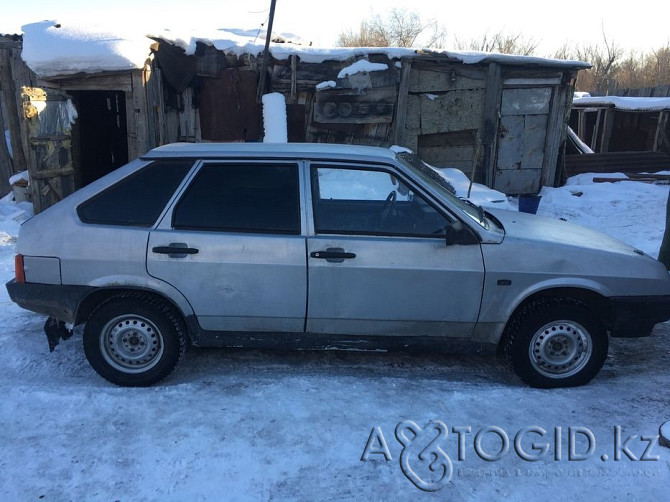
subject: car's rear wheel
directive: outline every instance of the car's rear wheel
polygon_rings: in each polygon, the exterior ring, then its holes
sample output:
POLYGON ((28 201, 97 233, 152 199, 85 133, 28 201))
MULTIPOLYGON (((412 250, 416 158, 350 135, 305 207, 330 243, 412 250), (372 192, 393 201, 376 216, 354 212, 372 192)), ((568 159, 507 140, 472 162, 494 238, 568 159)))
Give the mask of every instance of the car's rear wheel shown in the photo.
POLYGON ((99 306, 89 317, 84 330, 84 351, 89 362, 95 371, 110 382, 123 386, 147 386, 157 383, 171 373, 183 355, 186 347, 186 329, 179 313, 167 302, 142 294, 132 294, 112 297, 99 306))
POLYGON ((589 308, 584 304, 576 300, 567 298, 543 298, 532 302, 525 306, 514 316, 505 334, 505 351, 511 367, 524 382, 535 387, 543 388, 566 387, 584 385, 594 378, 603 366, 608 351, 608 339, 606 329, 589 308))

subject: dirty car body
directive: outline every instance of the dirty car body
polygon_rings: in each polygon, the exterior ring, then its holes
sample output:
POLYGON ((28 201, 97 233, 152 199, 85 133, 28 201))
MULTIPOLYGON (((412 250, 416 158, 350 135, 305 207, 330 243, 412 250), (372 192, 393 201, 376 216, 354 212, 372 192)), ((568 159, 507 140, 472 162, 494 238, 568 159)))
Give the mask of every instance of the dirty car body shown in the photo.
POLYGON ((17 244, 16 279, 6 285, 13 300, 24 308, 51 316, 45 327, 52 347, 71 333, 64 326, 84 324, 84 349, 89 362, 100 375, 119 385, 151 385, 170 374, 189 344, 200 346, 369 349, 435 348, 443 350, 505 351, 514 370, 528 384, 544 388, 586 384, 599 372, 607 353, 608 336, 648 336, 656 323, 670 319, 670 280, 664 267, 652 257, 602 234, 563 221, 501 210, 484 210, 456 197, 437 174, 413 155, 375 147, 316 144, 175 144, 159 148, 87 186, 22 225, 17 244))

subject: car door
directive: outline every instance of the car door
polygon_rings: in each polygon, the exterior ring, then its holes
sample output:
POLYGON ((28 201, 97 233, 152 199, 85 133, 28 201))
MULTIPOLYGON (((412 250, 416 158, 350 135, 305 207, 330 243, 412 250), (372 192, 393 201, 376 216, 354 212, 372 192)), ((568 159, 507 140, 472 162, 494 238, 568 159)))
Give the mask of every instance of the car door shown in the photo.
POLYGON ((191 304, 202 329, 216 331, 258 331, 303 332, 306 312, 306 273, 305 238, 302 234, 303 219, 299 170, 296 162, 267 162, 213 161, 203 163, 191 181, 149 237, 147 253, 147 268, 150 275, 169 283, 179 290, 191 304))
POLYGON ((480 246, 474 238, 469 245, 446 244, 445 229, 454 218, 388 168, 315 163, 310 166, 312 235, 308 236, 308 307, 307 330, 316 333, 466 337, 471 335, 478 317, 484 278, 484 267, 480 246))

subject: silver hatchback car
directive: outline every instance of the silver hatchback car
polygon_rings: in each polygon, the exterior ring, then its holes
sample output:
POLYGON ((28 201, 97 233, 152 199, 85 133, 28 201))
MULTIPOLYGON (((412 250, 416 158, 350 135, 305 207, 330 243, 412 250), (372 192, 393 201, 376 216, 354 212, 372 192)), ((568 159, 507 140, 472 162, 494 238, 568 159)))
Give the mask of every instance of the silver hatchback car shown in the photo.
POLYGON ((649 335, 655 323, 670 319, 670 279, 662 263, 611 237, 562 221, 502 210, 485 210, 455 196, 439 175, 414 155, 381 148, 323 144, 203 144, 167 144, 85 187, 22 225, 17 243, 16 278, 7 284, 11 299, 24 308, 50 316, 45 326, 50 348, 72 335, 72 326, 85 323, 83 339, 86 358, 101 377, 123 386, 146 386, 160 381, 173 370, 188 346, 374 349, 428 348, 446 350, 505 351, 512 368, 526 384, 545 388, 587 384, 600 371, 608 351, 608 336, 633 337, 649 335))

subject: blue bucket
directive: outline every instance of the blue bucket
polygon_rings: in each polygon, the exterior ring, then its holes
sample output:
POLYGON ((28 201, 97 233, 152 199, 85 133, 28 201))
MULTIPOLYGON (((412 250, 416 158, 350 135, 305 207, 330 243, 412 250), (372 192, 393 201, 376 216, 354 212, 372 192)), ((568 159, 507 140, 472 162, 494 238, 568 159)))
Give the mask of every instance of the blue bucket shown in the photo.
POLYGON ((539 207, 540 202, 542 195, 520 195, 519 198, 519 211, 531 214, 536 214, 539 207))

